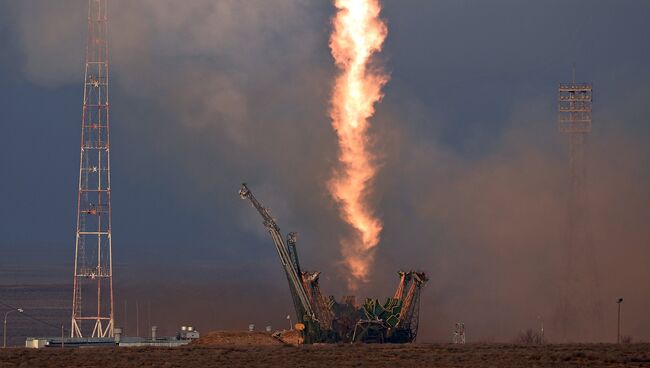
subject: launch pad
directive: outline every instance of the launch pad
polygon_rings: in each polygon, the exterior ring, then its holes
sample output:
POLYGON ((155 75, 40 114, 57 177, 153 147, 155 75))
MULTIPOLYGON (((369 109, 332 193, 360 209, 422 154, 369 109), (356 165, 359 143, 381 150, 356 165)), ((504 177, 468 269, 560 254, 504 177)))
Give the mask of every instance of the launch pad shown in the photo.
POLYGON ((296 233, 291 232, 287 234, 286 243, 275 220, 270 213, 255 197, 244 182, 239 192, 240 198, 249 200, 262 217, 264 224, 272 238, 287 278, 298 322, 296 326, 301 333, 303 342, 307 344, 318 343, 353 342, 378 343, 401 343, 414 342, 417 337, 421 289, 428 279, 425 273, 413 271, 399 272, 400 279, 394 296, 387 298, 383 304, 377 299, 366 299, 362 306, 358 306, 354 296, 346 296, 337 302, 333 296, 323 297, 319 284, 320 272, 308 272, 301 269, 296 247, 297 238, 296 233))

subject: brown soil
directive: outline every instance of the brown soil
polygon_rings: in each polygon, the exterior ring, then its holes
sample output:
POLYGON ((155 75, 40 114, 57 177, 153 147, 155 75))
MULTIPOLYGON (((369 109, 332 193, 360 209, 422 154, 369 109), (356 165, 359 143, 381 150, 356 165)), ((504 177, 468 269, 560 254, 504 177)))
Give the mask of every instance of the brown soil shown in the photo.
POLYGON ((643 367, 650 367, 650 344, 585 344, 530 346, 497 344, 470 344, 462 346, 445 344, 435 345, 426 344, 384 345, 352 345, 348 344, 308 346, 267 345, 259 346, 209 346, 194 344, 177 348, 90 348, 68 349, 55 348, 35 349, 13 348, 0 350, 0 367, 165 367, 329 367, 406 367, 410 368, 423 367, 643 367))
POLYGON ((289 331, 285 330, 279 333, 279 339, 285 343, 287 344, 294 345, 298 345, 302 343, 302 338, 300 332, 296 330, 291 330, 289 331))
POLYGON ((229 345, 246 346, 256 346, 283 345, 277 338, 272 337, 270 333, 258 332, 230 331, 215 331, 205 334, 197 340, 191 343, 192 345, 203 346, 225 346, 229 345))

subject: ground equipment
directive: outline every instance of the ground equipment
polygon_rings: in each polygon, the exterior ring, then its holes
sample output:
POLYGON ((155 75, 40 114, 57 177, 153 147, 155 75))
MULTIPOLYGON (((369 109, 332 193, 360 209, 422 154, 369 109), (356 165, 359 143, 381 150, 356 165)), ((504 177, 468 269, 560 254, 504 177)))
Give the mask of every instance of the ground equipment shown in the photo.
POLYGON ((248 199, 262 217, 264 224, 272 238, 287 278, 298 322, 301 326, 302 340, 306 343, 323 343, 346 342, 406 343, 415 341, 418 329, 420 297, 421 289, 428 279, 425 273, 413 271, 399 272, 400 280, 396 292, 382 304, 376 299, 366 299, 361 307, 357 306, 355 296, 346 296, 338 303, 333 296, 323 297, 319 283, 320 272, 301 271, 297 249, 297 233, 293 232, 288 233, 285 244, 279 227, 267 208, 258 201, 244 182, 238 193, 242 199, 248 199))

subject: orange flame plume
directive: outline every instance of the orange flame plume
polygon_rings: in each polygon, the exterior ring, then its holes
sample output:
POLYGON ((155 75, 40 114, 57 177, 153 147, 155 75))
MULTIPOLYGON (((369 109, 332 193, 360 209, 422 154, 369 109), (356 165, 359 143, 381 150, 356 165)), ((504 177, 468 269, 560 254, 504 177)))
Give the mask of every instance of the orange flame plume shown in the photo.
POLYGON ((380 51, 387 34, 387 27, 379 17, 381 8, 377 0, 334 0, 337 13, 333 20, 333 30, 329 44, 331 52, 340 71, 333 87, 331 113, 332 125, 338 136, 340 150, 339 155, 340 167, 336 169, 332 179, 328 182, 328 189, 341 208, 341 218, 353 227, 356 233, 352 238, 342 239, 341 245, 344 262, 351 272, 349 283, 350 289, 355 289, 358 281, 366 281, 370 265, 373 261, 374 249, 379 241, 382 224, 369 207, 365 199, 377 169, 373 156, 369 150, 368 119, 375 113, 374 104, 383 97, 381 89, 388 80, 388 75, 370 66, 372 55, 380 51))

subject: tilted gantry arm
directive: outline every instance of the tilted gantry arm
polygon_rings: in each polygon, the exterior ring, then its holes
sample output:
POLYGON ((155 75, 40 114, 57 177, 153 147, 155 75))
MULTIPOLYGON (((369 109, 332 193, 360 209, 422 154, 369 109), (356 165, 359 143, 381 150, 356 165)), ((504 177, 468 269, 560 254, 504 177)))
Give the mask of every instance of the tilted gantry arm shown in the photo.
POLYGON ((302 280, 309 297, 311 298, 311 302, 317 319, 318 319, 321 328, 327 329, 331 329, 332 323, 334 316, 331 309, 332 304, 330 300, 325 298, 320 290, 319 281, 320 272, 302 272, 302 280))
POLYGON ((289 232, 287 235, 286 240, 288 252, 293 265, 298 275, 302 273, 297 252, 296 244, 297 242, 297 232, 289 232))
MULTIPOLYGON (((297 238, 297 233, 293 232, 289 232, 286 237, 286 243, 289 256, 293 266, 296 271, 297 275, 301 276, 302 272, 299 264, 296 246, 297 238)), ((305 312, 295 289, 292 285, 291 279, 287 273, 287 278, 289 285, 290 291, 296 314, 299 320, 305 315, 305 312)))
POLYGON ((413 271, 409 272, 411 281, 407 294, 403 300, 402 311, 400 314, 400 319, 397 326, 404 328, 410 328, 417 333, 417 325, 419 317, 418 315, 419 311, 420 293, 422 287, 428 280, 427 275, 423 272, 416 272, 413 271))
POLYGON ((405 288, 407 288, 411 280, 411 278, 412 272, 407 272, 401 271, 397 273, 400 277, 400 283, 399 281, 398 287, 394 295, 394 299, 401 300, 402 300, 404 296, 404 292, 405 288))
POLYGON ((289 253, 288 247, 285 244, 279 227, 267 209, 259 203, 245 183, 243 183, 238 195, 243 199, 248 199, 256 210, 258 211, 264 220, 264 224, 272 238, 289 282, 292 294, 295 293, 294 304, 298 300, 301 305, 295 305, 298 315, 297 317, 301 320, 306 316, 311 319, 315 319, 314 311, 301 279, 298 267, 298 263, 293 261, 289 253), (300 311, 304 311, 304 316, 300 315, 300 311))
POLYGON ((268 210, 259 203, 247 186, 244 182, 239 190, 239 194, 242 199, 249 199, 254 208, 260 213, 264 220, 264 225, 270 230, 271 228, 279 232, 279 228, 272 216, 270 214, 268 210))

